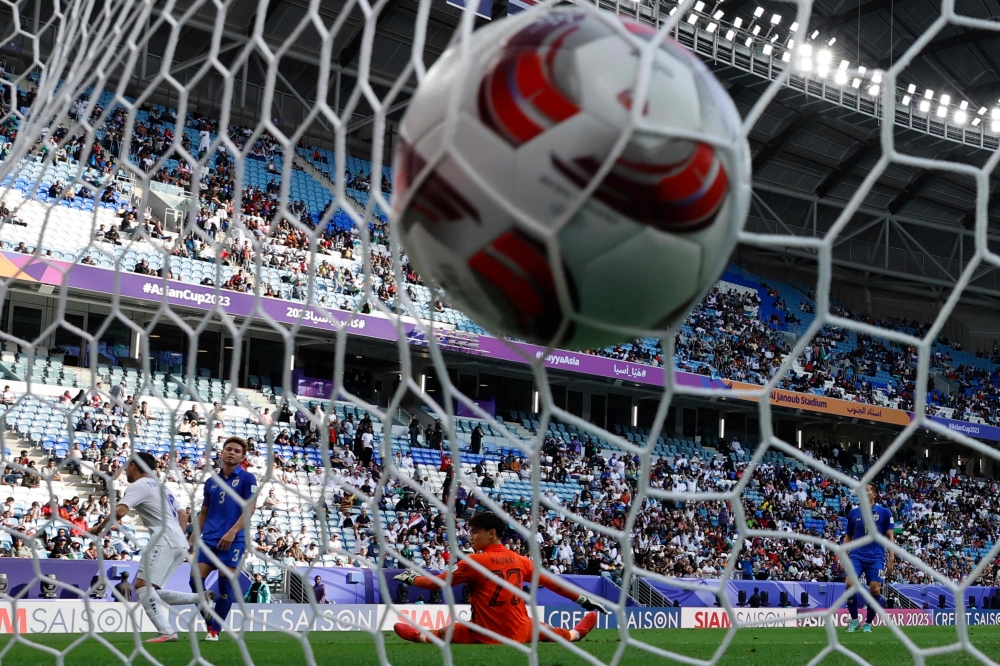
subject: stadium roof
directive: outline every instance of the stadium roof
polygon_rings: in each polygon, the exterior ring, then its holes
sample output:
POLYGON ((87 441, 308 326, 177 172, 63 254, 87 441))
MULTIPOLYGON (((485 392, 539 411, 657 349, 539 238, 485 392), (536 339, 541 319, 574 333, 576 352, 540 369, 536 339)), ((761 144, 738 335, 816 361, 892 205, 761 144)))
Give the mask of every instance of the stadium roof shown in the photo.
MULTIPOLYGON (((175 39, 168 23, 155 24, 168 15, 161 2, 153 12, 153 35, 140 61, 131 92, 146 88, 174 40, 170 73, 193 92, 191 106, 211 113, 228 78, 232 89, 235 123, 258 117, 261 84, 273 75, 276 94, 271 117, 282 130, 300 126, 321 95, 331 110, 346 110, 344 143, 357 157, 369 153, 373 133, 381 130, 366 94, 385 100, 389 110, 383 156, 390 156, 395 128, 417 79, 408 71, 420 4, 414 0, 385 0, 371 8, 352 1, 326 0, 317 3, 319 20, 334 35, 325 41, 309 18, 310 4, 302 0, 228 3, 222 16, 218 4, 181 1, 169 12, 173 18, 192 10, 193 15, 180 21, 175 39), (370 92, 355 86, 359 70, 367 69, 370 92), (234 78, 214 66, 212 55, 224 67, 236 70, 234 78), (370 54, 364 47, 368 33, 375 34, 370 54), (406 82, 391 88, 406 73, 406 82)), ((749 231, 810 237, 826 233, 882 154, 879 138, 882 119, 889 115, 869 86, 879 81, 872 74, 889 67, 940 17, 940 6, 928 0, 817 0, 805 34, 816 54, 827 49, 831 72, 827 77, 791 75, 750 133, 755 184, 749 231), (842 60, 848 63, 850 78, 838 85, 832 80, 842 60)), ((974 252, 975 183, 969 176, 893 163, 887 168, 841 234, 834 251, 835 278, 944 299, 974 252)), ((1000 93, 1000 32, 945 25, 897 80, 894 135, 899 153, 980 167, 1000 143, 1000 133, 991 129, 992 110, 1000 93)), ((689 4, 675 36, 709 63, 745 114, 786 67, 779 54, 794 54, 794 5, 769 0, 689 4)), ((424 61, 428 66, 444 51, 462 18, 461 9, 433 0, 422 42, 424 61)), ((621 0, 601 5, 649 21, 664 20, 677 3, 621 0)), ((965 300, 996 305, 1000 302, 1000 278, 994 268, 979 269, 965 300)), ((986 20, 1000 13, 997 1, 958 0, 955 13, 986 20)), ((786 248, 762 253, 786 265, 815 266, 815 254, 805 249, 786 248)), ((307 131, 311 141, 337 146, 334 124, 314 116, 307 131)), ((1000 221, 1000 186, 996 177, 990 180, 991 228, 1000 221)), ((22 36, 5 44, 5 53, 27 63, 28 41, 22 36)), ((46 7, 35 24, 34 4, 21 3, 23 27, 45 26, 46 7)), ((494 0, 491 12, 496 18, 519 9, 526 0, 494 0)), ((163 83, 157 101, 177 102, 177 92, 163 83)), ((0 13, 5 34, 9 34, 10 16, 0 13)), ((51 30, 41 39, 42 52, 51 41, 51 30)))

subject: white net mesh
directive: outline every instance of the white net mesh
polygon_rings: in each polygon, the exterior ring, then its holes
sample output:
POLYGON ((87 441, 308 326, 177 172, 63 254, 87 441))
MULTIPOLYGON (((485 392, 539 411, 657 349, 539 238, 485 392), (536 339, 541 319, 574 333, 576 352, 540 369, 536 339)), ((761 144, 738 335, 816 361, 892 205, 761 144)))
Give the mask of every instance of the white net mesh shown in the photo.
MULTIPOLYGON (((475 8, 466 9, 453 34, 444 29, 430 0, 387 27, 379 22, 393 3, 360 1, 328 11, 313 2, 275 19, 269 5, 58 2, 30 19, 28 4, 5 6, 3 41, 12 55, 4 79, 1 294, 10 303, 4 333, 6 429, 2 466, 8 467, 17 518, 4 523, 5 548, 32 561, 31 580, 10 581, 13 609, 29 601, 48 570, 42 566, 62 552, 99 560, 99 584, 110 585, 107 561, 136 560, 148 567, 161 535, 150 535, 130 517, 97 538, 75 538, 113 508, 127 484, 122 468, 132 451, 154 452, 161 464, 156 476, 182 507, 201 507, 205 480, 223 482, 209 460, 230 434, 252 440, 249 468, 260 487, 251 502, 229 492, 225 497, 241 506, 248 530, 241 567, 274 582, 312 578, 302 563, 375 570, 384 604, 397 607, 386 571, 410 566, 439 571, 468 551, 466 519, 476 503, 509 517, 512 543, 541 569, 568 570, 582 557, 593 559, 622 589, 610 602, 620 621, 621 644, 692 664, 697 660, 632 636, 622 620, 635 576, 695 591, 707 588, 675 577, 685 573, 717 579, 721 591, 747 549, 809 546, 827 564, 835 554, 857 582, 836 531, 811 533, 754 516, 755 499, 781 459, 797 473, 808 469, 859 496, 866 524, 875 531, 864 488, 921 427, 989 458, 996 450, 924 417, 933 346, 964 289, 982 266, 1000 264, 987 245, 987 206, 995 153, 983 167, 914 158, 895 151, 894 123, 882 123, 880 158, 831 229, 819 238, 743 232, 739 240, 748 246, 814 251, 819 275, 801 336, 759 366, 718 362, 719 376, 767 386, 738 389, 677 383, 672 358, 681 369, 702 372, 707 351, 698 338, 726 298, 736 307, 753 306, 737 285, 723 285, 679 333, 598 354, 635 362, 632 378, 665 365, 664 388, 651 428, 601 428, 555 404, 547 372, 560 363, 543 352, 530 361, 537 403, 505 420, 486 414, 449 368, 450 354, 499 354, 480 329, 403 265, 389 216, 390 172, 385 160, 397 113, 447 40, 470 39, 475 8), (963 174, 976 182, 975 250, 932 326, 916 331, 855 321, 830 306, 831 254, 842 231, 891 163, 963 174), (902 391, 876 400, 917 414, 859 479, 773 433, 770 390, 795 385, 815 342, 851 333, 873 336, 916 354, 915 374, 902 391), (706 447, 666 436, 668 410, 675 397, 759 399, 760 444, 725 468, 706 447), (708 537, 684 525, 685 511, 731 512, 731 528, 710 536, 714 554, 695 573, 670 540, 651 544, 650 526, 672 525, 679 543, 708 537), (334 359, 322 385, 305 387, 290 359, 332 339, 334 359), (395 364, 379 393, 358 363, 374 337, 397 342, 373 354, 395 364), (444 429, 410 437, 398 408, 415 395, 444 429), (259 524, 304 535, 297 547, 275 550, 253 536, 259 524), (309 100, 288 77, 287 63, 300 63, 313 93, 309 100), (602 450, 614 459, 598 472, 580 465, 584 455, 602 450), (476 425, 481 426, 486 455, 471 454, 466 446, 476 425), (371 73, 394 59, 405 64, 395 81, 371 73), (582 449, 550 449, 549 433, 580 441, 582 449), (412 29, 412 46, 378 41, 379 28, 397 38, 412 29), (553 535, 598 546, 550 549, 553 535), (267 349, 254 373, 245 341, 267 349), (371 129, 370 155, 358 156, 356 136, 371 129), (174 334, 173 349, 161 344, 167 326, 174 334), (428 457, 416 442, 442 449, 428 457), (233 30, 237 12, 247 29, 233 30)), ((698 3, 616 6, 698 50, 698 38, 731 53, 731 62, 765 63, 769 84, 744 117, 744 134, 756 125, 780 89, 803 81, 786 63, 810 56, 788 45, 807 43, 811 2, 796 2, 796 29, 775 46, 744 26, 721 22, 698 3)), ((904 93, 895 83, 912 59, 946 24, 995 31, 998 24, 955 15, 951 3, 943 3, 941 17, 885 73, 828 67, 842 85, 854 78, 857 108, 894 109, 904 93)), ((966 589, 998 554, 992 545, 974 567, 947 571, 878 535, 913 581, 922 573, 953 591, 962 623, 966 589)), ((21 628, 0 656, 24 646, 57 652, 21 628)), ((815 662, 836 650, 864 662, 832 632, 815 662)), ((151 629, 138 605, 132 611, 131 640, 151 629)), ((381 662, 388 662, 384 622, 371 627, 381 662)), ((265 619, 259 624, 306 638, 318 627, 287 627, 265 619)), ((889 624, 914 658, 931 655, 889 624)), ((441 597, 457 618, 460 599, 446 586, 441 597)), ((961 628, 954 648, 979 655, 961 628)), ((93 622, 75 630, 96 639, 107 629, 93 622)), ((717 662, 737 633, 735 626, 709 660, 717 662)), ((595 664, 585 642, 564 647, 595 664)), ((536 608, 538 579, 521 595, 536 608)), ((133 650, 108 645, 119 659, 131 663, 133 650)), ((322 612, 307 583, 300 600, 322 612)), ((732 333, 767 335, 759 322, 732 333)), ((79 590, 57 578, 55 596, 79 590)), ((248 663, 247 633, 233 632, 248 663)), ((538 625, 531 641, 553 635, 538 625)), ((103 603, 82 591, 88 609, 103 603)), ((735 611, 728 594, 718 595, 725 609, 735 611)))

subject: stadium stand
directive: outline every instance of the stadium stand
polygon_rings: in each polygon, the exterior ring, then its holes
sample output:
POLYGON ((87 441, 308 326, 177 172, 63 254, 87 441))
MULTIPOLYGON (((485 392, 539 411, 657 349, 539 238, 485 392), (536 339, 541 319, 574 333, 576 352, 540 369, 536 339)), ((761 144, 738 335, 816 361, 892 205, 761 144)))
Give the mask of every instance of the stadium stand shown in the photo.
MULTIPOLYGON (((89 549, 80 532, 100 520, 110 503, 93 473, 100 468, 122 485, 121 464, 131 449, 152 451, 159 458, 162 476, 184 507, 200 504, 201 476, 219 448, 219 438, 234 434, 251 440, 250 472, 275 465, 276 481, 263 487, 251 521, 256 549, 246 566, 273 577, 282 572, 268 561, 364 566, 379 555, 372 519, 357 508, 357 496, 370 493, 382 474, 377 452, 367 466, 361 465, 352 434, 371 428, 380 440, 382 424, 349 403, 335 402, 331 411, 332 438, 328 473, 319 447, 301 445, 319 430, 313 420, 300 429, 284 411, 276 424, 260 425, 255 414, 238 406, 188 420, 191 405, 172 399, 149 401, 143 410, 132 396, 121 408, 100 397, 73 406, 58 386, 47 386, 51 399, 17 395, 3 416, 9 431, 21 437, 11 453, 26 472, 5 469, 1 481, 11 497, 1 511, 4 529, 0 541, 4 556, 25 556, 33 548, 50 557, 87 558, 89 549), (26 547, 13 542, 14 533, 35 539, 26 547), (60 529, 69 539, 68 552, 62 553, 60 529), (327 554, 319 556, 325 538, 327 554)), ((630 507, 638 473, 638 460, 613 449, 609 443, 582 438, 571 425, 551 424, 545 435, 541 474, 544 501, 540 537, 548 566, 557 571, 620 576, 622 556, 616 543, 580 526, 569 527, 559 516, 564 506, 598 523, 621 527, 630 507)), ((898 538, 905 547, 957 581, 968 574, 994 543, 1000 530, 996 482, 967 478, 956 469, 942 473, 903 458, 885 473, 879 494, 901 522, 898 538)), ((714 578, 722 574, 734 535, 732 508, 719 502, 677 503, 646 499, 633 533, 635 562, 674 576, 714 578)), ((752 528, 805 532, 839 541, 853 500, 848 491, 776 452, 768 452, 744 491, 742 502, 752 528)), ((520 437, 532 437, 539 426, 536 414, 511 414, 504 434, 493 432, 486 422, 464 418, 458 422, 462 472, 455 511, 460 518, 474 510, 478 501, 468 492, 474 483, 514 515, 530 520, 530 469, 520 437), (468 433, 478 425, 484 429, 482 452, 470 453, 468 433)), ((660 438, 650 480, 653 487, 691 492, 730 489, 739 477, 752 451, 738 442, 694 441, 671 436, 660 438)), ((390 481, 378 521, 388 541, 419 563, 436 569, 445 565, 445 517, 416 494, 390 481)), ((807 581, 843 581, 843 569, 828 551, 806 544, 754 538, 739 557, 744 577, 807 581)), ((457 474, 448 449, 413 447, 404 427, 395 425, 390 446, 395 463, 414 481, 444 499, 457 474)), ((804 449, 847 473, 861 473, 873 460, 811 440, 804 449)), ((149 537, 127 522, 105 545, 107 558, 136 558, 149 537)), ((897 569, 901 582, 931 582, 904 563, 897 569)), ((641 440, 649 431, 619 424, 614 430, 626 437, 641 440)), ((437 438, 430 427, 420 443, 433 445, 437 438)), ((989 566, 983 580, 994 581, 997 567, 989 566)))
MULTIPOLYGON (((446 436, 424 431, 414 447, 404 426, 390 423, 392 441, 383 449, 381 423, 350 403, 301 400, 314 415, 293 414, 266 378, 251 377, 248 387, 235 387, 205 371, 187 378, 178 367, 144 376, 134 369, 100 365, 98 379, 132 396, 116 405, 102 385, 90 386, 89 373, 42 353, 31 358, 13 348, 0 357, 0 369, 13 387, 3 415, 8 432, 16 435, 17 467, 4 470, 0 490, 11 494, 3 509, 0 548, 5 556, 91 557, 80 532, 101 519, 111 503, 93 473, 101 469, 122 484, 121 465, 132 449, 156 453, 163 477, 186 508, 200 503, 200 481, 223 436, 232 434, 251 439, 250 472, 275 465, 278 480, 263 487, 251 521, 256 546, 247 567, 274 577, 282 572, 273 562, 365 566, 379 556, 372 518, 358 508, 357 496, 369 493, 383 474, 379 451, 388 450, 413 481, 443 498, 457 481, 457 516, 472 512, 479 500, 469 490, 476 485, 511 513, 529 521, 527 439, 543 434, 541 544, 547 566, 556 572, 620 575, 624 555, 612 540, 560 518, 565 506, 596 522, 621 529, 638 480, 639 464, 606 441, 589 439, 570 425, 550 421, 542 434, 539 415, 520 411, 499 419, 506 431, 497 433, 485 420, 457 419, 461 458, 452 461, 446 436), (225 402, 213 413, 181 417, 192 384, 204 400, 225 402), (357 435, 369 427, 375 436, 373 458, 364 465, 357 435), (470 451, 470 433, 483 427, 482 450, 470 451), (261 420, 264 406, 275 409, 276 423, 261 420), (34 381, 32 395, 23 394, 28 375, 34 381)), ((109 94, 97 94, 89 119, 101 128, 92 146, 58 129, 41 155, 23 160, 3 202, 0 246, 7 250, 155 275, 329 307, 368 312, 357 221, 371 209, 372 294, 394 309, 400 286, 391 271, 385 215, 370 198, 371 163, 348 156, 347 202, 332 201, 323 182, 336 156, 326 149, 301 145, 293 163, 285 163, 268 137, 237 126, 221 129, 211 119, 189 114, 176 139, 177 119, 170 108, 141 104, 130 149, 134 161, 165 183, 190 189, 192 173, 175 149, 194 150, 208 132, 198 232, 181 237, 128 203, 132 181, 111 170, 110 150, 123 139, 124 111, 108 108, 109 94), (286 212, 275 209, 279 182, 286 176, 294 204, 286 212), (240 184, 227 152, 235 148, 249 155, 240 184), (321 247, 311 249, 301 229, 323 227, 321 247), (312 250, 319 253, 317 274, 306 273, 304 260, 312 250), (76 176, 90 184, 75 191, 64 186, 76 176), (259 262, 261 284, 252 283, 259 262)), ((734 266, 678 332, 675 367, 717 378, 765 384, 812 320, 816 304, 806 288, 760 279, 734 266)), ((900 458, 880 480, 880 494, 902 523, 898 537, 904 546, 956 581, 962 579, 992 547, 1000 531, 997 483, 930 468, 914 459, 900 458)), ((905 409, 913 405, 914 350, 828 326, 781 385, 794 390, 905 409)), ((732 507, 716 502, 684 504, 646 499, 633 533, 635 561, 657 572, 714 579, 724 568, 733 538, 732 507)), ((848 491, 772 450, 755 469, 741 501, 753 527, 811 533, 839 540, 852 499, 848 491)), ((684 438, 668 430, 657 440, 650 482, 655 489, 728 490, 741 476, 757 443, 684 438)), ((997 424, 998 352, 973 354, 942 338, 935 347, 934 367, 961 390, 930 392, 935 411, 945 416, 997 424)), ((377 520, 389 542, 415 563, 441 569, 447 564, 445 515, 390 479, 377 520)), ((754 538, 739 560, 746 577, 824 581, 843 580, 843 570, 829 551, 806 544, 754 538)), ((437 299, 404 262, 404 287, 422 315, 474 334, 486 331, 437 299)), ((826 441, 808 441, 804 450, 851 475, 867 470, 872 458, 838 450, 826 441)), ((659 340, 646 339, 593 354, 657 366, 664 364, 659 340)), ((146 544, 144 532, 125 523, 104 545, 106 558, 134 558, 146 544)), ((649 429, 613 423, 614 432, 631 441, 645 441, 649 429)), ((879 320, 878 325, 921 335, 926 324, 879 320)), ((909 583, 928 582, 925 575, 903 564, 898 578, 909 583)), ((18 90, 18 106, 31 105, 32 90, 18 90)), ((389 196, 391 172, 384 167, 381 184, 389 196)), ((983 576, 992 583, 999 571, 993 562, 983 576)), ((0 131, 8 139, 17 128, 12 119, 0 131)), ((836 307, 840 317, 871 321, 836 307)))

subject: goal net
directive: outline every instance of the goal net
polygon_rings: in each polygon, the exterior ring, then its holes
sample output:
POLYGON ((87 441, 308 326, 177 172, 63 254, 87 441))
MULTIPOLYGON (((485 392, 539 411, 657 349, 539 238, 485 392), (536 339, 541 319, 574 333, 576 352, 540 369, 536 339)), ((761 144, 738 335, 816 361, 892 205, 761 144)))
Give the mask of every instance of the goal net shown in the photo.
MULTIPOLYGON (((215 462, 230 435, 250 442, 246 468, 258 484, 250 499, 223 492, 242 512, 245 551, 228 574, 237 613, 222 624, 250 662, 253 631, 276 630, 301 640, 305 662, 316 663, 307 639, 324 630, 366 630, 383 664, 392 660, 393 621, 418 621, 393 575, 402 569, 441 572, 470 554, 467 520, 484 508, 508 520, 507 544, 533 560, 537 571, 592 575, 593 588, 571 577, 567 585, 607 600, 622 647, 690 663, 717 662, 741 624, 726 584, 741 575, 744 555, 790 549, 859 578, 835 527, 825 531, 761 517, 759 500, 778 468, 813 472, 861 507, 870 533, 876 532, 866 488, 920 427, 951 439, 983 457, 997 458, 995 449, 928 418, 928 382, 937 338, 977 269, 998 262, 987 246, 986 209, 995 154, 983 167, 915 158, 895 151, 893 110, 907 92, 896 80, 923 45, 948 23, 995 31, 996 23, 957 17, 950 10, 886 72, 825 60, 810 24, 811 1, 794 2, 794 22, 757 13, 747 22, 703 2, 603 2, 600 7, 654 25, 657 36, 744 68, 764 92, 742 113, 748 134, 783 88, 835 87, 881 118, 880 158, 827 233, 813 237, 743 231, 739 241, 747 247, 805 251, 814 254, 819 278, 800 297, 793 336, 771 335, 760 303, 768 288, 725 279, 677 330, 590 354, 541 349, 492 336, 413 272, 393 227, 391 155, 405 104, 443 49, 468 39, 494 10, 548 12, 520 1, 463 8, 435 2, 256 3, 13 3, 0 10, 5 58, 0 139, 0 277, 4 436, 1 547, 21 564, 0 581, 14 636, 0 657, 30 650, 68 653, 70 641, 53 647, 17 611, 48 599, 71 599, 88 609, 70 630, 99 640, 125 663, 139 653, 116 637, 138 643, 152 627, 137 604, 112 617, 104 613, 155 551, 159 540, 132 514, 89 536, 129 487, 125 467, 142 451, 155 455, 163 511, 174 496, 181 514, 190 513, 195 554, 209 550, 198 523, 206 482, 225 483, 215 462), (892 163, 952 172, 976 182, 975 251, 932 325, 917 330, 855 318, 831 305, 832 252, 843 230, 892 163), (774 433, 771 392, 794 396, 817 343, 842 336, 870 336, 914 355, 907 392, 830 389, 826 396, 914 414, 873 465, 855 469, 774 433), (732 628, 716 651, 694 655, 630 633, 627 608, 636 599, 663 606, 671 590, 706 594, 730 614, 732 628), (676 399, 755 401, 759 427, 734 448, 724 433, 685 438, 676 399), (322 597, 336 586, 326 571, 351 566, 340 587, 368 582, 358 603, 380 604, 374 623, 360 611, 329 614, 322 597), (636 399, 628 404, 574 403, 572 381, 585 375, 624 382, 636 399), (307 608, 305 622, 289 624, 250 607, 263 601, 257 573, 277 600, 307 608), (766 356, 713 360, 741 333, 775 344, 766 356), (54 565, 59 558, 89 561, 85 580, 54 565), (639 392, 658 391, 654 402, 638 403, 639 392)), ((867 538, 888 548, 908 577, 947 586, 962 612, 967 591, 996 555, 993 546, 957 577, 881 535, 867 538)), ((444 605, 449 619, 468 620, 467 599, 444 585, 425 600, 444 605)), ((568 643, 538 624, 524 654, 548 638, 595 664, 586 643, 568 643)), ((543 620, 538 577, 509 587, 543 620)), ((198 611, 188 608, 169 617, 180 632, 206 630, 198 611)), ((793 621, 836 617, 849 595, 845 593, 793 621)), ((865 661, 832 634, 814 661, 834 651, 865 661)), ((929 654, 888 623, 913 656, 929 654)), ((212 661, 206 645, 192 640, 193 657, 212 661)), ((454 650, 447 633, 431 639, 445 654, 454 650)), ((976 651, 962 630, 953 650, 976 651)), ((209 576, 195 586, 220 590, 218 579, 209 576)))

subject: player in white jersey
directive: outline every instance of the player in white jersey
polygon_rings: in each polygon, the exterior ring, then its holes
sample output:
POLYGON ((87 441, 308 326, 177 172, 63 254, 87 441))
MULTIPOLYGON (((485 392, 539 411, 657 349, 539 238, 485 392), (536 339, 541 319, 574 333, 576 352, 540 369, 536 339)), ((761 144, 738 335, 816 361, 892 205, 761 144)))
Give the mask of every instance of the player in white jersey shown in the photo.
MULTIPOLYGON (((136 452, 125 469, 129 486, 115 509, 118 522, 131 510, 135 510, 151 534, 147 548, 143 552, 140 566, 135 583, 140 602, 159 633, 146 643, 177 642, 177 635, 172 629, 163 604, 180 605, 210 603, 214 595, 209 591, 207 602, 202 594, 162 589, 188 555, 188 541, 185 533, 187 518, 185 513, 179 512, 176 499, 166 487, 160 485, 153 472, 156 468, 156 460, 150 453, 136 452)), ((90 532, 95 535, 102 534, 113 519, 110 515, 90 532)))

